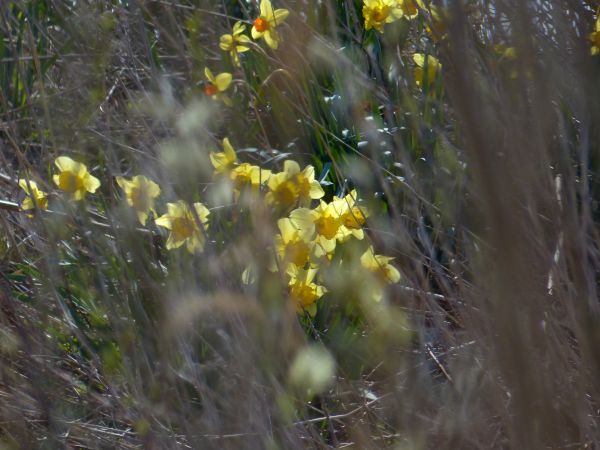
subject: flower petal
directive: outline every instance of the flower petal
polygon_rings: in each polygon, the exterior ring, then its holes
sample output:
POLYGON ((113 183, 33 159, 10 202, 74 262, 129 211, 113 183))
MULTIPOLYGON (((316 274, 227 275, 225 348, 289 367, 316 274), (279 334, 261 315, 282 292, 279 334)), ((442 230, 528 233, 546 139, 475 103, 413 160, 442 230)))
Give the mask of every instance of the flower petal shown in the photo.
POLYGON ((225 34, 220 37, 220 41, 219 46, 222 50, 227 51, 228 51, 232 48, 234 41, 233 36, 229 34, 225 34))
POLYGON ((253 26, 251 30, 251 34, 252 38, 256 40, 260 38, 264 35, 264 32, 261 32, 256 29, 257 28, 253 26))
POLYGON ((88 192, 93 193, 99 188, 101 183, 100 183, 99 179, 93 176, 88 174, 84 179, 83 182, 85 188, 88 192))
POLYGON ((211 83, 215 84, 215 78, 211 70, 207 67, 205 67, 204 74, 205 72, 205 76, 211 83))
POLYGON ((273 17, 273 21, 272 26, 276 26, 282 23, 289 15, 289 10, 285 9, 278 9, 274 11, 273 17))
POLYGON ((280 39, 278 34, 274 29, 270 29, 270 30, 265 31, 264 36, 265 41, 269 47, 273 49, 277 49, 278 48, 280 39))
POLYGON ((65 156, 56 157, 55 164, 59 170, 64 171, 70 171, 77 172, 79 169, 80 163, 78 163, 69 157, 65 156))
POLYGON ((228 88, 232 81, 232 74, 230 73, 221 73, 215 77, 214 82, 215 86, 217 87, 219 91, 223 92, 224 91, 228 88))
POLYGON ((271 3, 270 0, 261 0, 260 5, 260 15, 262 18, 266 18, 268 20, 273 14, 273 8, 271 3))

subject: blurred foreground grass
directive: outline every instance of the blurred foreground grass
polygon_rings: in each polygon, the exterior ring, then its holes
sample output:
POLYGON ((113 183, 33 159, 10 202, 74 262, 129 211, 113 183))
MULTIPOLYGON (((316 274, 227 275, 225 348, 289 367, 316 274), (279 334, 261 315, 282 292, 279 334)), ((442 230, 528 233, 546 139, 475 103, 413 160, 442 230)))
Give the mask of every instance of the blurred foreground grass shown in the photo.
POLYGON ((18 0, 0 2, 0 413, 0 448, 191 448, 248 449, 596 448, 600 440, 599 170, 599 21, 594 0, 466 0, 453 2, 409 0, 235 2, 203 0, 18 0))

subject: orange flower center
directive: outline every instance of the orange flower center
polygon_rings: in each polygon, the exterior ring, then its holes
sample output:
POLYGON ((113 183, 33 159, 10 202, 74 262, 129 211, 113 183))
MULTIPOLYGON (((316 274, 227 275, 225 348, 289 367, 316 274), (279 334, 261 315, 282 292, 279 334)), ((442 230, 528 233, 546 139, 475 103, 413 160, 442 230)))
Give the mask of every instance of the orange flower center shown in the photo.
POLYGON ((373 13, 373 20, 376 22, 380 22, 384 21, 387 17, 389 13, 388 10, 389 8, 386 6, 382 7, 376 7, 373 13))
POLYGON ((212 96, 216 94, 218 92, 218 88, 213 84, 208 84, 204 89, 204 93, 208 96, 212 96))
POLYGON ((269 29, 269 22, 261 17, 259 17, 254 21, 254 25, 255 29, 259 32, 263 32, 269 29))

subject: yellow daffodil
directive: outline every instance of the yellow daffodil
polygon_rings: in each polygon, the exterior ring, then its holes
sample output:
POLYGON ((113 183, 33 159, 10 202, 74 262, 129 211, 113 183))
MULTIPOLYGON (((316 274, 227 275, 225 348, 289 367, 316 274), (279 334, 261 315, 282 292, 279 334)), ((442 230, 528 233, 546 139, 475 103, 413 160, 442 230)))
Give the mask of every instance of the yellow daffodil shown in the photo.
POLYGON ((63 191, 71 195, 74 200, 82 200, 85 196, 87 192, 94 193, 100 185, 100 181, 89 173, 87 168, 84 164, 77 162, 70 158, 65 156, 61 156, 55 159, 55 164, 61 173, 53 176, 54 183, 63 191))
POLYGON ((156 217, 156 212, 154 206, 155 200, 160 194, 160 186, 148 178, 142 175, 138 175, 129 180, 122 177, 116 177, 117 183, 125 193, 127 203, 134 209, 141 224, 145 226, 149 212, 153 212, 156 217))
POLYGON ((330 203, 327 203, 321 200, 319 206, 312 210, 305 208, 298 208, 290 213, 290 219, 293 225, 300 230, 303 234, 310 235, 315 234, 315 256, 318 257, 331 254, 335 249, 337 240, 345 241, 350 234, 348 229, 344 226, 341 218, 341 214, 344 209, 345 200, 337 198, 330 203))
POLYGON ((395 258, 375 254, 372 246, 369 246, 366 252, 361 256, 360 260, 362 267, 368 270, 374 277, 374 284, 368 285, 368 294, 376 301, 380 301, 383 297, 383 290, 385 286, 399 282, 401 277, 399 271, 389 263, 395 258))
POLYGON ((260 13, 259 17, 255 19, 251 31, 252 38, 256 40, 262 37, 270 48, 277 49, 281 40, 281 39, 276 29, 289 15, 289 11, 285 9, 278 9, 274 10, 270 1, 271 0, 261 0, 260 5, 260 13))
POLYGON ((310 204, 311 199, 318 199, 324 197, 324 192, 318 181, 315 180, 314 167, 308 166, 301 171, 297 162, 289 160, 284 161, 284 168, 283 172, 272 174, 268 181, 269 191, 266 196, 267 202, 279 209, 286 211, 298 203, 303 206, 310 204))
MULTIPOLYGON (((309 262, 314 244, 309 238, 293 225, 289 218, 283 218, 278 220, 278 226, 280 233, 276 236, 275 243, 275 251, 281 267, 287 270, 290 264, 300 268, 304 267, 309 262)), ((277 265, 273 264, 273 269, 276 269, 277 265)))
POLYGON ((417 17, 419 12, 419 8, 421 4, 421 2, 417 0, 398 0, 398 3, 402 11, 404 17, 408 19, 413 19, 417 17))
POLYGON ((44 210, 48 208, 48 198, 46 192, 41 191, 38 187, 37 183, 32 180, 20 179, 18 183, 20 187, 24 190, 27 196, 23 201, 21 205, 21 210, 29 210, 37 208, 44 210))
POLYGON ((600 54, 600 9, 598 13, 598 18, 596 19, 594 31, 589 35, 589 39, 592 43, 590 51, 591 55, 596 55, 600 54))
POLYGON ((344 197, 342 202, 340 202, 342 208, 340 214, 340 218, 343 225, 349 232, 339 239, 342 243, 351 236, 359 240, 364 239, 364 232, 363 227, 366 221, 366 217, 368 217, 368 212, 366 208, 362 207, 358 207, 356 203, 357 199, 357 194, 356 190, 353 190, 344 197))
POLYGON ((271 171, 259 167, 248 163, 243 163, 230 170, 230 178, 233 184, 236 196, 239 196, 240 192, 245 188, 250 188, 254 191, 258 191, 261 185, 265 184, 271 175, 271 171))
POLYGON ((299 269, 295 266, 291 266, 288 274, 290 275, 289 286, 290 296, 296 307, 297 313, 307 312, 313 317, 316 313, 316 301, 324 295, 327 291, 324 287, 315 283, 314 280, 317 274, 317 269, 313 268, 305 269, 299 269))
POLYGON ((233 27, 232 34, 225 34, 220 37, 220 48, 225 51, 229 52, 229 53, 235 66, 240 66, 240 61, 239 54, 250 50, 249 44, 250 38, 243 34, 246 28, 247 27, 240 22, 236 22, 233 27))
POLYGON ((362 13, 365 21, 365 29, 368 30, 373 28, 382 33, 384 32, 384 25, 400 19, 404 14, 401 6, 397 0, 364 0, 362 13))
POLYGON ((232 168, 237 161, 237 155, 228 138, 223 138, 223 152, 210 152, 210 160, 215 169, 215 173, 220 173, 228 171, 232 168))
POLYGON ((185 244, 187 249, 190 253, 194 253, 203 249, 205 241, 204 231, 202 228, 206 229, 208 225, 209 210, 201 203, 193 203, 195 214, 187 203, 181 200, 175 203, 167 203, 168 212, 154 221, 157 225, 170 230, 170 234, 165 245, 167 249, 173 249, 178 248, 185 244))
POLYGON ((419 87, 423 87, 424 84, 430 85, 434 82, 436 77, 441 70, 441 64, 438 59, 431 55, 426 55, 418 53, 414 53, 413 58, 416 65, 414 71, 415 82, 419 87))
POLYGON ((399 282, 401 277, 399 271, 392 265, 389 263, 395 258, 382 255, 375 255, 372 245, 368 248, 363 254, 360 259, 362 267, 368 270, 375 275, 378 280, 387 284, 391 284, 399 282))
POLYGON ((230 87, 232 80, 232 74, 227 72, 221 73, 215 76, 207 66, 205 69, 205 76, 209 82, 205 84, 204 92, 205 94, 215 100, 222 100, 226 105, 231 105, 231 100, 223 93, 230 87))

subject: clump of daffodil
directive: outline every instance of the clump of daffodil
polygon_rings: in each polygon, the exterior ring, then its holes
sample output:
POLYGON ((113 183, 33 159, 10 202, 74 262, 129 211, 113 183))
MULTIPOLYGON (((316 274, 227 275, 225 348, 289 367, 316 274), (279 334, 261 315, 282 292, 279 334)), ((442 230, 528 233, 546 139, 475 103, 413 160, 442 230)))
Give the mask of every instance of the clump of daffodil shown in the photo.
POLYGON ((364 0, 362 12, 365 22, 365 29, 368 30, 372 28, 382 33, 384 32, 384 25, 395 21, 401 18, 404 14, 401 6, 397 0, 364 0))
POLYGON ((270 0, 261 0, 260 5, 260 16, 254 20, 251 32, 252 38, 256 40, 262 38, 264 39, 268 46, 273 49, 277 49, 281 40, 281 39, 276 29, 289 15, 289 11, 285 9, 273 9, 270 0))
POLYGON ((55 159, 55 164, 60 171, 60 173, 53 176, 54 183, 63 191, 71 195, 73 200, 82 200, 85 196, 87 192, 93 193, 100 187, 100 181, 89 173, 87 168, 84 164, 75 161, 69 157, 65 156, 61 156, 55 159))
POLYGON ((247 27, 238 21, 234 24, 233 29, 231 34, 225 34, 220 37, 220 43, 219 45, 221 49, 229 53, 234 64, 239 67, 240 65, 240 61, 239 54, 250 50, 249 44, 250 38, 243 34, 246 28, 247 27))
MULTIPOLYGON (((283 218, 278 220, 278 227, 280 232, 275 239, 275 252, 280 266, 286 271, 291 264, 302 269, 310 261, 310 257, 314 247, 314 242, 305 234, 295 227, 289 218, 283 218)), ((273 271, 278 265, 273 264, 273 271)))
POLYGON ((332 202, 328 203, 321 200, 319 205, 315 209, 299 208, 290 213, 290 219, 293 225, 307 235, 315 235, 315 256, 320 257, 320 256, 329 255, 335 250, 337 240, 346 240, 350 233, 348 229, 342 224, 341 213, 343 212, 345 203, 344 199, 336 198, 332 202))
POLYGON ((371 289, 371 294, 375 300, 380 301, 383 295, 382 290, 386 285, 398 283, 401 278, 399 271, 392 265, 389 263, 395 258, 382 255, 375 254, 372 246, 370 246, 360 258, 361 266, 369 271, 373 275, 377 285, 371 289))
POLYGON ((414 74, 416 84, 420 87, 427 85, 431 85, 435 80, 442 67, 438 59, 431 55, 426 55, 419 53, 414 53, 413 58, 415 63, 414 74))
POLYGON ((27 196, 23 201, 21 205, 21 210, 29 210, 37 208, 43 210, 47 209, 48 205, 48 200, 47 193, 40 190, 36 182, 32 180, 20 179, 18 183, 20 187, 24 190, 27 196))
POLYGON ((223 138, 223 152, 210 152, 210 160, 214 168, 216 173, 222 173, 231 170, 237 161, 237 156, 235 151, 228 138, 223 138))
POLYGON ((120 176, 116 177, 116 181, 125 194, 127 203, 133 208, 141 224, 145 226, 149 212, 153 212, 156 217, 155 200, 160 194, 160 188, 158 184, 146 177, 141 175, 136 175, 130 181, 120 176))
POLYGON ((301 170, 297 162, 287 159, 284 163, 284 171, 271 175, 268 181, 268 185, 269 191, 266 195, 267 202, 279 209, 287 211, 298 203, 302 206, 308 205, 312 199, 319 199, 324 196, 324 192, 320 184, 315 178, 314 167, 310 165, 301 170))
POLYGON ((590 51, 591 55, 596 55, 600 54, 600 11, 599 9, 597 20, 596 18, 594 30, 589 36, 588 35, 589 39, 592 43, 590 51))
POLYGON ((210 212, 203 203, 193 203, 194 212, 186 202, 180 200, 175 203, 167 203, 168 212, 154 221, 157 225, 170 230, 170 234, 165 245, 167 249, 173 249, 178 248, 185 244, 187 250, 192 254, 198 251, 203 251, 205 240, 204 230, 208 227, 208 219, 210 212))
POLYGON ((215 76, 207 66, 205 69, 205 76, 208 81, 204 88, 204 92, 206 95, 214 100, 222 100, 226 105, 231 105, 231 99, 224 93, 230 86, 232 82, 232 74, 227 72, 221 73, 215 76))
POLYGON ((304 269, 300 269, 295 266, 290 266, 288 273, 290 279, 288 284, 289 288, 290 296, 295 305, 297 313, 307 312, 313 317, 316 313, 316 301, 320 298, 327 292, 326 288, 314 282, 317 274, 317 269, 313 268, 304 269))

